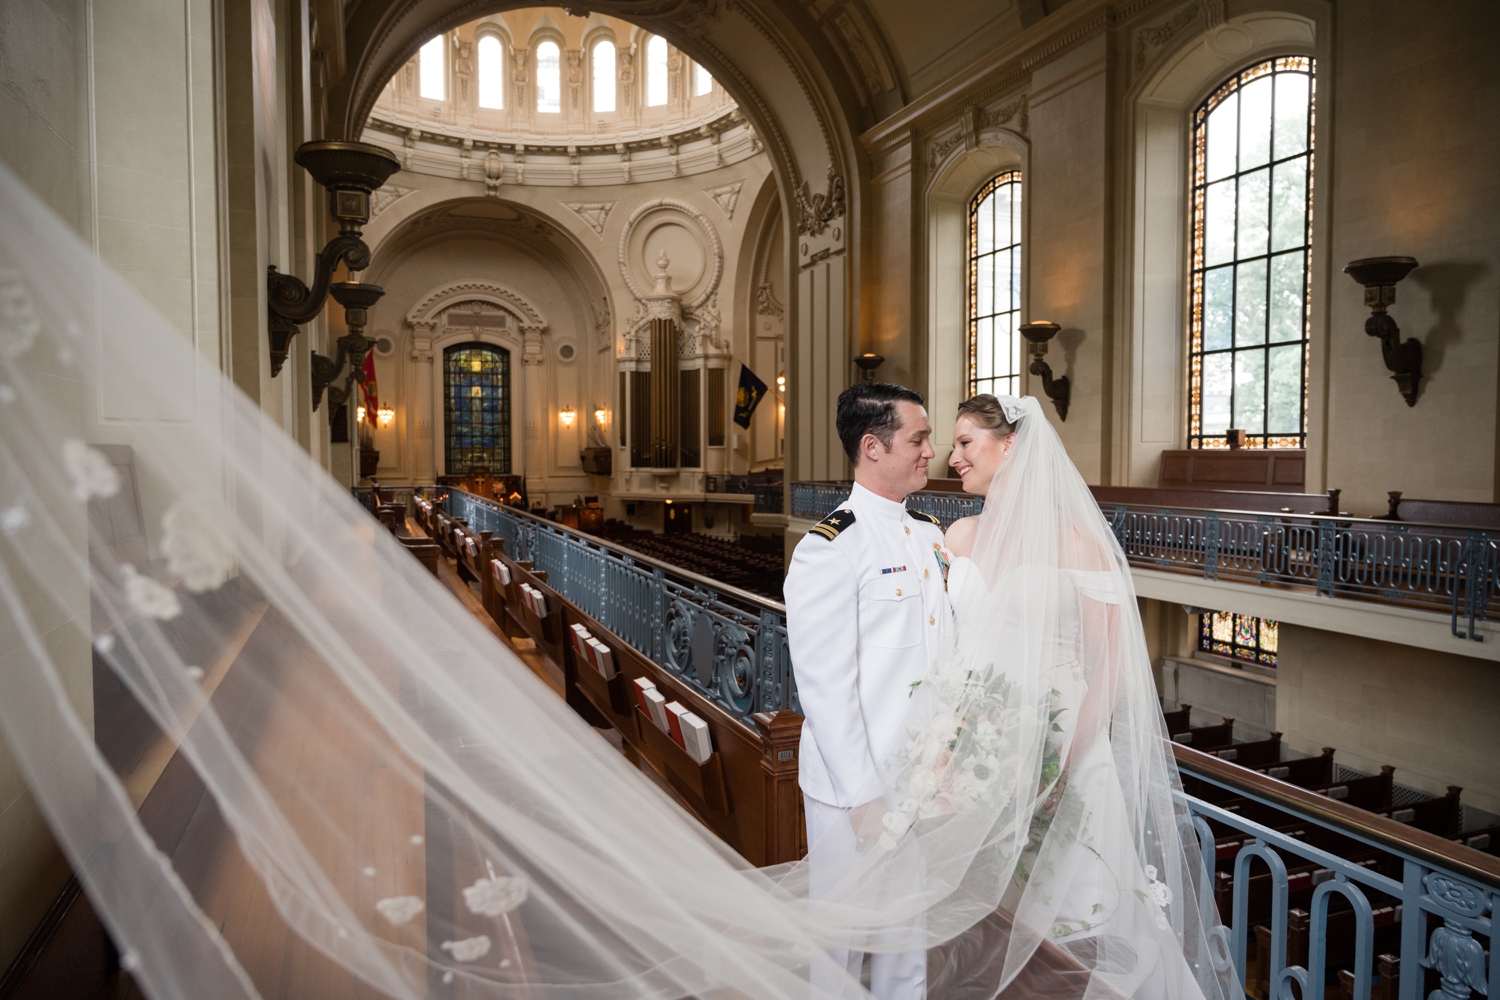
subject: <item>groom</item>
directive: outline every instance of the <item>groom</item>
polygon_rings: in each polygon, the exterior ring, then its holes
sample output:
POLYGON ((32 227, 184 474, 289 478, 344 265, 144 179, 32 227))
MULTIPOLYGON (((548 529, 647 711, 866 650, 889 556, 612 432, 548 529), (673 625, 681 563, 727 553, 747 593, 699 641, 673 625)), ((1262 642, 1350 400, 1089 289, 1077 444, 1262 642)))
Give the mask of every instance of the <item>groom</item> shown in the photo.
MULTIPOLYGON (((839 876, 841 859, 854 859, 867 843, 883 811, 880 765, 902 730, 912 687, 950 638, 952 612, 944 586, 941 556, 943 535, 935 518, 906 510, 905 497, 926 485, 928 464, 935 454, 922 394, 890 383, 861 382, 839 394, 836 422, 839 437, 854 469, 854 487, 836 511, 812 528, 796 547, 784 587, 790 650, 804 720, 799 751, 799 783, 804 795, 810 862, 810 891, 814 898, 826 897, 839 876)), ((920 1000, 926 993, 926 954, 913 952, 872 956, 870 990, 878 1000, 920 1000)), ((836 950, 831 957, 859 979, 863 954, 836 950)))

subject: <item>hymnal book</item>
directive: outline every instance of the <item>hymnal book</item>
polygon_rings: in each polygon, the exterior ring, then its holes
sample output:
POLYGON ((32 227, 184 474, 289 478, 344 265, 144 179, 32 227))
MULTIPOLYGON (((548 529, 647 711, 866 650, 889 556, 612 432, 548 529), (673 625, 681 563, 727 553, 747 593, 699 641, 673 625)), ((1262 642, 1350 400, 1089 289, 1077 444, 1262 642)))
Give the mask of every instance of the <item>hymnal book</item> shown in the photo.
POLYGON ((682 714, 679 718, 685 749, 694 760, 701 764, 706 762, 713 753, 711 734, 705 721, 690 711, 682 714))
POLYGON ((591 635, 583 625, 575 623, 569 627, 573 635, 573 645, 576 652, 580 655, 586 658, 590 655, 587 646, 587 640, 591 638, 591 635))
POLYGON ((535 588, 532 588, 533 609, 539 618, 545 618, 548 613, 545 595, 535 588))
POLYGON ((671 701, 664 706, 669 724, 669 734, 679 746, 686 750, 686 744, 680 720, 682 716, 689 713, 689 708, 676 701, 671 701))
POLYGON ((601 675, 607 680, 612 679, 616 673, 612 652, 609 647, 596 638, 591 637, 586 641, 591 651, 590 660, 601 675))
POLYGON ((670 725, 665 708, 667 699, 654 686, 642 692, 648 704, 648 712, 653 723, 664 733, 670 733, 670 725))
POLYGON ((506 586, 511 585, 511 577, 507 566, 499 560, 492 560, 492 572, 494 577, 501 585, 506 586))
POLYGON ((465 539, 465 546, 470 556, 472 557, 477 555, 477 545, 474 539, 471 537, 465 539))
POLYGON ((633 682, 636 689, 637 702, 640 709, 649 716, 650 712, 650 707, 645 695, 646 690, 655 690, 655 683, 648 678, 644 677, 637 677, 633 682))

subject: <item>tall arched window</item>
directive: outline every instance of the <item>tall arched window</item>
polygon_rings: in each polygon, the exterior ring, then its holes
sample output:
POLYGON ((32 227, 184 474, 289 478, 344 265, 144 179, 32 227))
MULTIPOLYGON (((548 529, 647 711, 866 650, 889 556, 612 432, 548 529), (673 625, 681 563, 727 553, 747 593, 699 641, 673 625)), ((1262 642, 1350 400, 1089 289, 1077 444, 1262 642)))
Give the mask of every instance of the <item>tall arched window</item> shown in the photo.
POLYGON ((1229 77, 1198 109, 1193 120, 1193 234, 1188 447, 1225 447, 1224 431, 1242 428, 1251 446, 1304 448, 1315 92, 1313 59, 1297 56, 1266 60, 1229 77))
POLYGON ((1021 358, 1021 338, 1018 329, 1021 300, 1021 172, 1009 171, 994 178, 981 188, 970 204, 969 246, 970 268, 969 293, 969 395, 980 393, 1018 393, 1021 358))
POLYGON ((498 475, 511 472, 510 421, 510 354, 507 350, 480 342, 468 342, 445 348, 443 358, 444 370, 445 466, 448 474, 464 475, 477 466, 498 475))
POLYGON ((536 51, 537 111, 545 113, 559 113, 561 89, 560 84, 560 49, 555 42, 548 40, 537 44, 536 51))
POLYGON ((615 47, 611 41, 602 40, 593 45, 592 57, 593 111, 598 112, 614 112, 616 108, 616 88, 615 47))
POLYGON ((694 63, 694 96, 704 96, 712 93, 713 80, 711 74, 701 65, 694 63))
POLYGON ((433 38, 423 45, 419 51, 419 93, 422 98, 442 101, 446 99, 446 58, 445 35, 440 35, 433 38))
POLYGON ((668 87, 667 44, 664 38, 652 35, 646 46, 646 106, 662 106, 668 102, 668 87))
POLYGON ((489 109, 504 109, 504 65, 503 48, 498 37, 491 35, 482 36, 477 44, 478 64, 478 107, 489 109))

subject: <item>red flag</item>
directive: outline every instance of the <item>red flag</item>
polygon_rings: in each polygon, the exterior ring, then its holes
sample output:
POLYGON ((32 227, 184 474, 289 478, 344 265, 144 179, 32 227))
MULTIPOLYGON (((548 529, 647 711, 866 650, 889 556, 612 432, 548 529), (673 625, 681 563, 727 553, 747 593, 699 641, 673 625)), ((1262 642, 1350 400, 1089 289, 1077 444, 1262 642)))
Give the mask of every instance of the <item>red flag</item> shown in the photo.
POLYGON ((365 354, 363 365, 364 381, 360 384, 364 397, 367 417, 373 425, 378 409, 378 399, 373 351, 365 354))

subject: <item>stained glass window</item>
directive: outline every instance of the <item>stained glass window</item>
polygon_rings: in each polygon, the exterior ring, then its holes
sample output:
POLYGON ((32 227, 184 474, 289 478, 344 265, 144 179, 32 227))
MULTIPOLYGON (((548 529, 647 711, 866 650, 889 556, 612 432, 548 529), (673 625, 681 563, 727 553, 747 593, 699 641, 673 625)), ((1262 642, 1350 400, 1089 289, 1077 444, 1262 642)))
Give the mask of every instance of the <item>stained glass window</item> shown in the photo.
POLYGON ((540 43, 536 48, 537 111, 543 113, 559 113, 561 105, 560 66, 560 49, 555 42, 548 40, 540 43))
POLYGON ((1200 616, 1199 650, 1265 666, 1276 667, 1279 642, 1279 623, 1274 620, 1226 612, 1204 612, 1200 616))
POLYGON ((504 109, 504 62, 503 49, 499 38, 493 35, 482 36, 477 44, 478 60, 478 107, 489 109, 504 109))
POLYGON ((431 39, 420 48, 418 61, 419 79, 419 93, 422 98, 442 101, 446 99, 446 85, 445 36, 439 35, 431 39))
POLYGON ((510 351, 477 342, 469 342, 444 349, 445 468, 449 474, 462 475, 480 466, 497 475, 511 472, 510 422, 510 351))
POLYGON ((647 106, 664 106, 668 100, 668 53, 666 40, 659 36, 651 36, 646 47, 646 74, 647 106))
POLYGON ((1296 55, 1266 60, 1229 77, 1198 109, 1193 120, 1193 248, 1192 252, 1188 446, 1225 448, 1224 433, 1242 428, 1251 447, 1305 447, 1305 428, 1315 103, 1314 60, 1296 55))
POLYGON ((616 108, 616 88, 615 47, 612 41, 602 40, 593 45, 592 57, 593 108, 595 112, 614 112, 616 108))
POLYGON ((970 205, 969 248, 970 261, 969 300, 969 393, 1017 394, 1021 361, 1021 337, 1018 331, 1021 291, 1021 172, 1011 170, 992 179, 976 195, 970 205))

